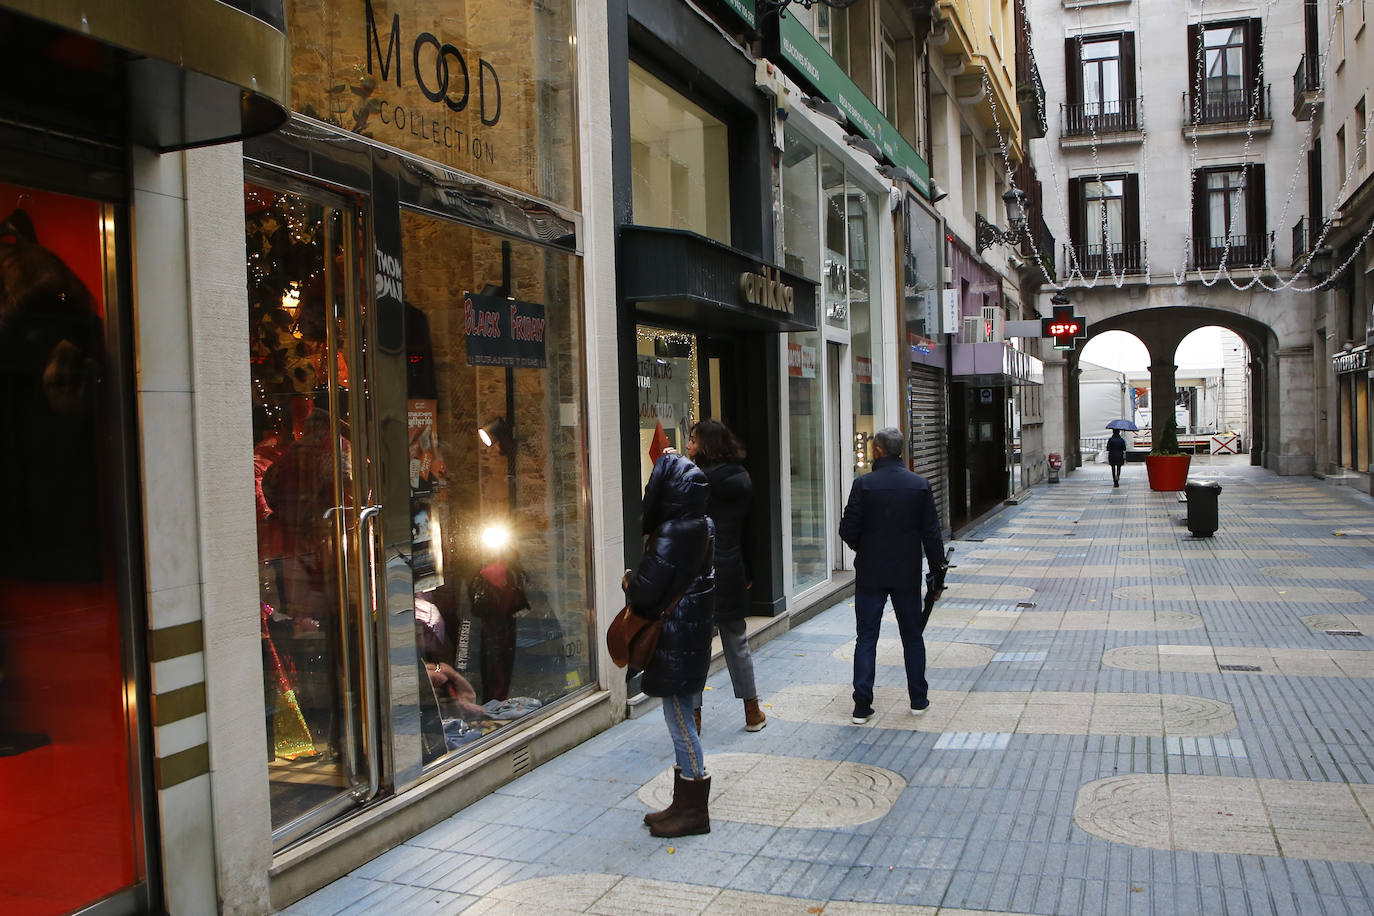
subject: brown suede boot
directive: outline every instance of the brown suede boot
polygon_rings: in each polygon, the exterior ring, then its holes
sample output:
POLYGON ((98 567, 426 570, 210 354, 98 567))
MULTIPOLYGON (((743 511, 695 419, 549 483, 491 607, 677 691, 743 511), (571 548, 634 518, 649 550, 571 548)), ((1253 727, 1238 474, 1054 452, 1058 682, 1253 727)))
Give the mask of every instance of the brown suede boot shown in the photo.
POLYGON ((698 779, 682 778, 675 786, 673 809, 669 816, 650 825, 651 835, 658 837, 675 837, 710 833, 708 806, 711 780, 708 775, 698 779))
POLYGON ((766 716, 760 708, 758 697, 744 700, 746 727, 746 731, 755 732, 762 730, 767 724, 766 716))
POLYGON ((679 785, 682 780, 681 767, 674 765, 674 780, 673 799, 668 807, 659 811, 645 813, 644 818, 644 823, 651 826, 673 814, 678 806, 680 795, 679 785))
POLYGON ((700 738, 702 731, 701 708, 695 708, 693 712, 693 716, 698 738, 700 738))

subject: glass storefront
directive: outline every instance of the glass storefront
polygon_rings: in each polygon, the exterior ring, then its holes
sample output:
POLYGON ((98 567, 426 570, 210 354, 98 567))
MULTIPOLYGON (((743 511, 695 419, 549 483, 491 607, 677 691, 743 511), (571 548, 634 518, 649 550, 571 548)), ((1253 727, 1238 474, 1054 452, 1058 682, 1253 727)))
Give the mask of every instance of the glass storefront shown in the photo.
MULTIPOLYGON (((811 331, 788 334, 788 390, 789 480, 791 502, 792 586, 795 592, 824 581, 828 574, 825 457, 825 425, 821 381, 818 377, 821 332, 811 331)), ((831 278, 824 273, 824 262, 818 241, 821 236, 820 157, 815 146, 790 129, 786 132, 781 177, 783 205, 783 248, 786 268, 798 274, 822 280, 822 300, 817 304, 829 314, 833 293, 831 278)))
POLYGON ((876 203, 839 158, 828 153, 790 127, 786 132, 781 174, 783 213, 783 249, 788 269, 820 280, 825 329, 788 335, 789 468, 792 517, 792 585, 796 592, 825 581, 842 560, 842 547, 832 534, 852 476, 868 472, 872 461, 872 437, 878 428, 884 370, 879 329, 874 324, 879 261, 877 255, 876 203))
POLYGON ((245 192, 264 679, 273 829, 278 845, 289 843, 363 803, 421 780, 429 767, 480 745, 594 682, 583 407, 580 271, 575 255, 417 211, 399 211, 399 261, 378 252, 381 278, 399 276, 396 310, 361 285, 372 236, 367 202, 255 169, 245 192))
POLYGON ((129 542, 121 496, 119 376, 106 325, 117 310, 115 208, 98 201, 0 183, 0 365, 0 470, 12 485, 0 545, 0 793, 0 911, 27 916, 67 913, 145 880, 134 674, 128 657, 121 560, 129 542))
POLYGON ((633 222, 638 225, 689 230, 730 245, 729 145, 726 124, 636 64, 629 63, 633 207, 633 222))

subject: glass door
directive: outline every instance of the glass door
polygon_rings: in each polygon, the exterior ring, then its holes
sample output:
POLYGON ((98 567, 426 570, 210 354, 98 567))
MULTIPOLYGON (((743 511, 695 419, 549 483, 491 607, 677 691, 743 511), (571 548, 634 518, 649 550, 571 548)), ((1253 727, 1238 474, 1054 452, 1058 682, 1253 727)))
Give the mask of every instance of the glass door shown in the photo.
POLYGON ((250 335, 262 649, 273 843, 284 846, 378 794, 379 768, 375 654, 376 610, 376 474, 368 441, 369 417, 364 359, 363 215, 356 202, 308 186, 251 178, 245 190, 250 335))

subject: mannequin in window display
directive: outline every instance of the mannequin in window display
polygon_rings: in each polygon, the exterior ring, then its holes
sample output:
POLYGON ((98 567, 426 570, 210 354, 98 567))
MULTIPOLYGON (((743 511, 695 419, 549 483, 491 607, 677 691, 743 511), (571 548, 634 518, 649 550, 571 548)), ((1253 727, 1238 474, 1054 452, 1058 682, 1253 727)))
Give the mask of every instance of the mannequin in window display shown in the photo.
POLYGON ((31 217, 19 208, 0 222, 0 476, 11 485, 7 499, 6 524, 0 527, 0 698, 0 757, 48 744, 48 735, 31 730, 35 724, 24 720, 25 691, 43 687, 22 681, 20 658, 5 655, 12 632, 46 618, 48 629, 61 619, 71 626, 83 619, 63 612, 101 600, 95 593, 105 578, 99 475, 97 402, 103 351, 103 327, 86 286, 63 260, 38 242, 31 217))

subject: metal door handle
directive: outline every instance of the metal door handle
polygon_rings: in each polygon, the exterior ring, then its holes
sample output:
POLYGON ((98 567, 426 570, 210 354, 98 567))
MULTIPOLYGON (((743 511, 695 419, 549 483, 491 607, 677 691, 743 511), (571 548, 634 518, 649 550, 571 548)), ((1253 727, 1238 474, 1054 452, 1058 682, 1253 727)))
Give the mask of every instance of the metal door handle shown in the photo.
POLYGON ((361 575, 362 595, 361 657, 364 676, 364 696, 363 700, 366 729, 365 740, 369 780, 368 791, 365 800, 377 797, 380 785, 380 754, 378 706, 379 702, 375 652, 376 554, 375 521, 382 508, 379 504, 362 508, 358 515, 359 556, 362 561, 361 575))

